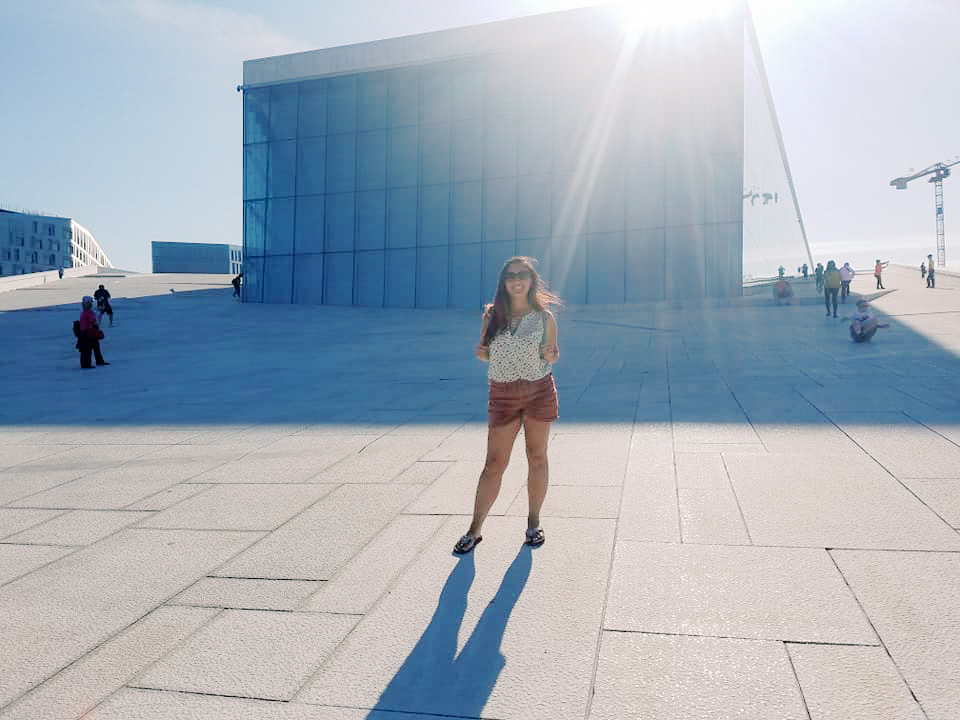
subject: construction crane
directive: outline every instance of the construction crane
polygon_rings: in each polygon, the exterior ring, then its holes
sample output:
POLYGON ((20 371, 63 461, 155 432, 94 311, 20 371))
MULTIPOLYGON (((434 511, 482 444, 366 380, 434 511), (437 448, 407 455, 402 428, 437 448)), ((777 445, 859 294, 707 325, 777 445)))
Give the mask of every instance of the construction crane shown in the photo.
POLYGON ((945 248, 942 180, 950 175, 949 168, 960 163, 960 155, 943 162, 936 163, 910 176, 897 178, 891 181, 890 185, 899 190, 906 189, 909 181, 931 174, 934 176, 927 181, 935 184, 936 217, 937 237, 937 265, 941 267, 945 266, 945 248))

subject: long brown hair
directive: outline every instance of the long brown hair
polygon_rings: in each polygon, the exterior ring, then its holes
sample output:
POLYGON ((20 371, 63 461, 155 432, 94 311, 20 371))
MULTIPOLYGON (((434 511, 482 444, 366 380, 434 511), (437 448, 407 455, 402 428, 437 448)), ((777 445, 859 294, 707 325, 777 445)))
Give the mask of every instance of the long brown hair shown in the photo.
POLYGON ((544 311, 551 305, 562 305, 562 300, 548 288, 547 284, 536 270, 537 259, 525 256, 513 256, 505 262, 499 274, 498 286, 492 303, 485 306, 485 312, 488 317, 487 329, 483 339, 483 344, 488 345, 498 333, 502 332, 509 327, 510 298, 506 288, 506 274, 510 265, 516 263, 522 264, 531 276, 531 283, 527 298, 530 305, 537 310, 544 311))

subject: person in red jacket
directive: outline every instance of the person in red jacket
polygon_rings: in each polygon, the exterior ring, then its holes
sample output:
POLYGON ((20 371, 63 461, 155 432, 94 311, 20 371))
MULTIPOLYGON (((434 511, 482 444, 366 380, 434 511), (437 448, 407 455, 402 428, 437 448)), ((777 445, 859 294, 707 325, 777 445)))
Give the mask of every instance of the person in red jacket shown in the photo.
POLYGON ((82 311, 79 321, 79 330, 78 347, 80 351, 81 369, 92 369, 91 354, 95 357, 96 365, 110 365, 102 356, 99 340, 104 336, 98 324, 96 316, 93 310, 93 298, 85 295, 82 299, 82 311))

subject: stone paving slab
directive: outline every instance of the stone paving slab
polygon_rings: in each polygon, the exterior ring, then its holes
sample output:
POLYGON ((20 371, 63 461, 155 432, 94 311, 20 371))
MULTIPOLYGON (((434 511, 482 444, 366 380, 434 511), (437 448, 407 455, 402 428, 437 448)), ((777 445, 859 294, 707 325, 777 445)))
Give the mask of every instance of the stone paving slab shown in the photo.
POLYGON ((642 633, 603 632, 594 693, 589 720, 620 720, 624 718, 655 718, 667 720, 728 720, 733 717, 748 720, 806 720, 808 716, 788 657, 781 642, 705 637, 691 637, 642 633))
POLYGON ((0 293, 0 334, 33 338, 6 368, 0 417, 0 718, 152 718, 304 720, 570 717, 950 718, 960 714, 957 586, 960 419, 960 279, 943 273, 935 293, 920 286, 915 272, 890 267, 874 307, 892 323, 868 345, 850 343, 844 322, 824 317, 811 282, 796 281, 797 304, 777 307, 765 293, 701 307, 656 305, 563 308, 560 314, 562 357, 556 369, 561 418, 551 430, 551 485, 542 513, 548 544, 532 552, 521 547, 527 509, 522 432, 476 552, 460 560, 449 551, 466 527, 486 449, 485 366, 473 360, 475 311, 245 305, 232 300, 228 277, 136 276, 105 278, 117 302, 117 322, 103 344, 112 366, 81 374, 66 330, 92 280, 74 277, 29 293, 0 293), (186 367, 155 344, 156 334, 177 332, 186 367), (261 347, 246 341, 252 324, 262 330, 261 347))

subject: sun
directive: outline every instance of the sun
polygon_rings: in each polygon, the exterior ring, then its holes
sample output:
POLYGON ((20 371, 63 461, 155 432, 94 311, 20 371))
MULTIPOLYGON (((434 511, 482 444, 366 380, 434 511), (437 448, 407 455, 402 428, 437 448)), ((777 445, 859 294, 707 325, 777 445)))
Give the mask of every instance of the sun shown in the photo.
POLYGON ((732 0, 617 0, 609 4, 618 17, 622 30, 629 36, 636 36, 648 31, 683 26, 717 16, 729 10, 733 4, 732 0))

